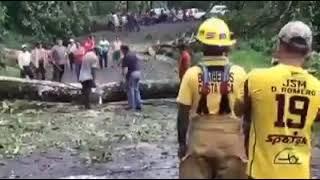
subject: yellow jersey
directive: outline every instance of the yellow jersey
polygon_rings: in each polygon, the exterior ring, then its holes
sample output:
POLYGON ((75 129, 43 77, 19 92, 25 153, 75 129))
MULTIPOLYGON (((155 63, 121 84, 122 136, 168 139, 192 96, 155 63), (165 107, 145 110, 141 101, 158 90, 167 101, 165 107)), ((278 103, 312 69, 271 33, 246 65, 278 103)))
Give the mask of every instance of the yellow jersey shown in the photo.
POLYGON ((247 93, 251 106, 249 116, 251 123, 249 142, 247 174, 253 178, 284 178, 291 179, 302 178, 300 179, 310 178, 310 159, 312 150, 311 143, 311 129, 320 106, 320 84, 318 80, 299 67, 280 64, 271 68, 263 69, 256 69, 249 73, 246 83, 247 85, 247 93))
MULTIPOLYGON (((206 105, 208 110, 208 114, 219 114, 220 107, 220 103, 222 96, 220 92, 220 85, 223 74, 223 70, 219 69, 219 67, 223 67, 229 63, 228 57, 203 57, 203 64, 208 67, 208 80, 210 92, 206 97, 206 105)), ((196 114, 199 107, 199 102, 201 98, 201 91, 203 84, 202 73, 203 75, 202 69, 198 66, 193 66, 187 70, 183 77, 180 87, 179 93, 177 98, 177 102, 182 103, 180 104, 191 106, 191 114, 196 114)), ((233 107, 235 101, 243 83, 246 77, 246 72, 242 67, 235 65, 230 66, 229 75, 228 88, 229 92, 228 95, 229 103, 230 107, 233 107)), ((232 115, 234 115, 233 108, 231 108, 232 115)))

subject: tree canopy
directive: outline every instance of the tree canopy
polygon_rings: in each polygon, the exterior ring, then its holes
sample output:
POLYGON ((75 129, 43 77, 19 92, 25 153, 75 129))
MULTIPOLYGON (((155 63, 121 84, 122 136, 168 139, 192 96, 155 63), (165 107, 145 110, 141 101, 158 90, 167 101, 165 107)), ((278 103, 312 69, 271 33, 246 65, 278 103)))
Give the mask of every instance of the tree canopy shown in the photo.
MULTIPOLYGON (((112 11, 124 11, 127 9, 130 11, 137 11, 149 8, 154 4, 150 1, 136 1, 132 2, 128 1, 2 1, 0 4, 0 33, 1 37, 13 31, 21 34, 28 35, 42 39, 49 39, 59 36, 67 36, 78 35, 88 31, 91 24, 90 17, 95 16, 102 16, 106 15, 112 11)), ((223 4, 227 6, 230 11, 227 15, 223 17, 237 36, 241 36, 241 38, 247 38, 253 36, 264 36, 268 38, 275 34, 284 24, 291 20, 302 20, 311 26, 317 41, 320 40, 319 36, 320 20, 320 2, 316 1, 167 1, 168 8, 175 7, 180 8, 189 8, 193 7, 202 9, 206 11, 215 4, 223 4)))

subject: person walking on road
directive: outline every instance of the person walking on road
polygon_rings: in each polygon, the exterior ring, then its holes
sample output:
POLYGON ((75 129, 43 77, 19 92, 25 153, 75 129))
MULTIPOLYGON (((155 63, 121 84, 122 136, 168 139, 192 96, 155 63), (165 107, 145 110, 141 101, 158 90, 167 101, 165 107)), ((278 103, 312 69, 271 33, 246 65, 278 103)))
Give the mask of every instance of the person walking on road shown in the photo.
POLYGON ((83 58, 86 52, 83 46, 78 42, 76 42, 76 49, 74 51, 74 60, 75 68, 77 79, 79 82, 79 78, 82 62, 83 62, 83 58))
POLYGON ((100 68, 103 69, 103 64, 106 69, 108 66, 108 56, 110 44, 108 40, 104 37, 103 39, 99 41, 99 60, 100 68))
POLYGON ((85 41, 83 45, 84 49, 85 47, 86 52, 90 51, 96 47, 95 40, 93 35, 90 35, 85 41))
POLYGON ((126 45, 121 45, 121 50, 124 56, 122 62, 122 69, 123 67, 122 73, 126 80, 127 87, 127 91, 128 105, 129 105, 128 109, 141 110, 142 106, 139 86, 139 82, 141 78, 140 64, 140 60, 136 55, 135 53, 131 52, 130 51, 129 47, 126 45))
POLYGON ((67 50, 69 62, 70 67, 71 71, 73 71, 74 63, 74 52, 76 48, 76 44, 74 40, 75 39, 70 39, 69 42, 67 50))
POLYGON ((114 27, 114 32, 116 32, 116 33, 120 31, 120 21, 118 15, 116 13, 112 12, 112 20, 114 27))
POLYGON ((32 59, 32 63, 35 68, 35 77, 38 79, 45 80, 45 76, 46 70, 45 71, 46 59, 46 53, 41 43, 36 43, 35 47, 36 48, 32 50, 31 55, 32 59))
POLYGON ((65 70, 65 66, 67 62, 67 50, 65 46, 63 46, 63 41, 60 39, 57 40, 57 45, 53 46, 51 51, 52 55, 52 64, 54 69, 53 72, 53 81, 61 82, 62 80, 63 75, 65 70))
POLYGON ((31 69, 30 64, 31 66, 31 54, 28 50, 27 52, 27 45, 23 44, 22 46, 22 50, 18 55, 18 63, 20 70, 20 76, 21 78, 25 78, 27 77, 31 79, 35 78, 34 77, 34 76, 31 69))
POLYGON ((121 51, 120 51, 122 43, 118 36, 117 35, 114 42, 113 43, 113 47, 112 45, 113 51, 113 56, 112 54, 113 64, 113 68, 114 66, 119 67, 120 65, 121 51))

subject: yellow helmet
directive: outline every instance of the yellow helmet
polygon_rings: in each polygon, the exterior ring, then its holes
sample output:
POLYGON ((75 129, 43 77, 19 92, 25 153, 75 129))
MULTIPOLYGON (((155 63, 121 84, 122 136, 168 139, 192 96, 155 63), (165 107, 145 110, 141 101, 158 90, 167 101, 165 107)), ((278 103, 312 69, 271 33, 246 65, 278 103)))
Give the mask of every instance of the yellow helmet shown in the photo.
POLYGON ((198 40, 202 43, 207 45, 220 46, 231 46, 233 45, 237 42, 231 38, 232 32, 231 33, 228 26, 223 20, 216 18, 210 18, 205 21, 200 25, 196 38, 198 40))

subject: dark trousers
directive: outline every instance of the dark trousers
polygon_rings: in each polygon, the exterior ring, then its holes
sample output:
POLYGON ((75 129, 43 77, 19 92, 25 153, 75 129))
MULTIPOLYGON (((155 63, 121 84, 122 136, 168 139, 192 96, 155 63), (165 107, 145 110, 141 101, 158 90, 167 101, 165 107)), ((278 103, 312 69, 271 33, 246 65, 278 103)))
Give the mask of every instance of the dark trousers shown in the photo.
POLYGON ((53 76, 53 81, 60 82, 62 81, 62 78, 64 73, 65 67, 65 65, 54 65, 53 76))
POLYGON ((134 28, 133 22, 129 21, 127 24, 127 29, 130 33, 131 32, 135 29, 134 28))
POLYGON ((133 22, 134 27, 138 33, 139 31, 140 33, 140 27, 138 22, 136 21, 133 22))
POLYGON ((38 79, 45 80, 45 75, 46 71, 44 66, 44 62, 43 61, 39 61, 39 66, 36 70, 36 78, 38 79))
POLYGON ((79 77, 81 68, 81 64, 75 64, 75 69, 78 82, 79 81, 79 77))
POLYGON ((20 77, 22 78, 26 78, 27 75, 30 79, 32 79, 34 78, 34 75, 33 74, 30 66, 23 66, 23 70, 22 68, 20 72, 20 77))
POLYGON ((70 69, 73 71, 74 60, 74 56, 73 53, 71 53, 67 56, 69 56, 70 65, 70 69))
POLYGON ((103 69, 103 64, 104 62, 104 67, 107 68, 108 64, 108 52, 102 52, 101 51, 99 60, 100 68, 103 69))
POLYGON ((83 105, 84 105, 86 109, 90 109, 91 108, 90 105, 90 99, 91 89, 95 87, 95 84, 93 80, 88 80, 81 82, 82 86, 82 91, 83 101, 83 105))

